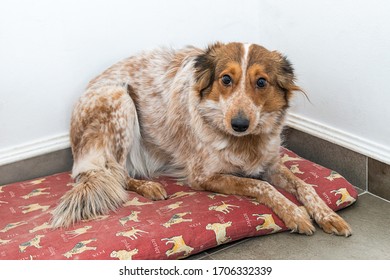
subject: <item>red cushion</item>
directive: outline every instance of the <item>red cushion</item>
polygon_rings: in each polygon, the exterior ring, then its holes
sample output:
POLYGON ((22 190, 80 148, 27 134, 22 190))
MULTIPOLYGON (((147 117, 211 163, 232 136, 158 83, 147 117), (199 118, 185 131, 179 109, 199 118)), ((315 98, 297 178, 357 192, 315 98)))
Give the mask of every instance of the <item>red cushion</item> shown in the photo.
MULTIPOLYGON (((68 229, 50 229, 47 224, 51 216, 50 212, 56 205, 63 194, 72 187, 72 180, 69 173, 62 173, 34 180, 0 186, 0 259, 176 259, 185 257, 222 244, 247 237, 263 235, 287 230, 282 221, 268 208, 247 197, 225 195, 193 190, 170 178, 161 178, 155 179, 164 185, 169 196, 165 201, 150 201, 139 195, 129 192, 129 201, 120 209, 96 220, 79 223, 68 229)), ((286 149, 282 149, 282 157, 286 166, 290 168, 297 176, 313 186, 322 199, 334 210, 345 208, 357 200, 357 192, 353 186, 337 173, 299 157, 294 153, 286 149)), ((280 191, 294 202, 299 203, 291 194, 280 191)))

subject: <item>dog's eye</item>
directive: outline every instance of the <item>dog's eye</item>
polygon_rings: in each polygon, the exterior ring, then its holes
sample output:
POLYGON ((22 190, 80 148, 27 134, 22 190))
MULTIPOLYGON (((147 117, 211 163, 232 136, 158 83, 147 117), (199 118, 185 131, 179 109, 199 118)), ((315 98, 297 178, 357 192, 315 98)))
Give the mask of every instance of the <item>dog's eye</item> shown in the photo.
POLYGON ((228 75, 223 75, 221 79, 223 84, 226 86, 228 86, 232 84, 232 78, 228 75))
POLYGON ((256 85, 258 86, 256 87, 262 88, 266 86, 267 82, 264 78, 259 78, 257 81, 256 85))

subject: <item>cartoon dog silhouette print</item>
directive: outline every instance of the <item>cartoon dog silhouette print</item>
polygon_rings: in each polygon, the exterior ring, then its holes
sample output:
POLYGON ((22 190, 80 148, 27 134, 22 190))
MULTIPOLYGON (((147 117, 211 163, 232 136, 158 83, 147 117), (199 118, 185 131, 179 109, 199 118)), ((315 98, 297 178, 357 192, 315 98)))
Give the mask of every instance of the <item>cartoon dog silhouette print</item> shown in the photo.
POLYGON ((343 178, 338 172, 332 171, 331 171, 330 175, 326 177, 325 178, 330 181, 334 181, 334 180, 339 178, 343 178))
POLYGON ((166 241, 166 244, 173 244, 172 248, 166 251, 166 256, 168 257, 175 254, 181 253, 185 252, 184 253, 183 257, 188 256, 194 249, 186 244, 181 234, 180 236, 176 236, 169 238, 164 238, 160 240, 162 241, 166 241))
POLYGON ((82 234, 85 234, 88 230, 92 228, 92 226, 84 226, 84 227, 69 231, 64 232, 66 233, 64 234, 72 236, 69 238, 74 238, 82 234))
POLYGON ((172 225, 177 224, 184 222, 190 222, 193 220, 191 219, 184 219, 183 217, 187 215, 191 214, 191 212, 185 212, 181 213, 178 213, 173 215, 170 219, 170 220, 163 224, 162 225, 167 228, 171 227, 172 225))
POLYGON ((110 255, 111 258, 118 258, 120 260, 132 260, 132 257, 137 254, 138 254, 138 249, 134 249, 130 251, 122 250, 116 251, 112 251, 110 255))
POLYGON ((181 191, 177 192, 173 194, 168 198, 172 199, 179 198, 189 196, 196 194, 196 192, 188 192, 181 191))
POLYGON ((225 204, 225 202, 222 202, 222 204, 217 206, 211 206, 207 209, 220 212, 224 214, 230 213, 231 210, 233 210, 233 208, 239 208, 239 206, 229 204, 225 204))
POLYGON ((33 203, 35 204, 31 204, 24 206, 19 206, 19 208, 24 209, 22 212, 24 214, 39 210, 42 210, 40 211, 44 212, 51 207, 48 205, 41 205, 38 203, 33 203))
POLYGON ((252 215, 257 217, 257 220, 263 220, 263 223, 255 227, 257 231, 262 230, 271 230, 270 234, 278 231, 282 229, 282 228, 278 226, 275 222, 273 217, 272 214, 254 214, 252 215))
POLYGON ((29 199, 29 198, 37 196, 46 194, 50 194, 49 192, 45 192, 45 190, 51 189, 49 188, 37 188, 39 189, 35 189, 28 194, 23 196, 21 197, 25 199, 29 199))
POLYGON ((139 222, 138 218, 138 214, 142 212, 138 211, 131 211, 131 214, 127 216, 123 217, 119 219, 120 224, 123 226, 128 222, 130 221, 139 222))
POLYGON ((51 227, 51 226, 48 222, 44 222, 44 223, 40 225, 33 228, 34 229, 29 230, 30 233, 34 233, 34 232, 46 229, 50 229, 51 227))
POLYGON ((123 204, 124 207, 131 206, 140 206, 153 204, 153 202, 140 202, 138 197, 135 197, 131 200, 130 200, 123 204))
POLYGON ((86 251, 91 250, 95 250, 98 248, 96 247, 89 247, 86 245, 97 240, 96 238, 92 239, 87 240, 78 242, 71 250, 63 254, 66 258, 71 258, 73 255, 80 254, 86 251))
POLYGON ((21 222, 16 222, 7 224, 4 228, 0 230, 0 232, 2 232, 3 233, 15 228, 19 226, 27 224, 27 222, 25 221, 19 221, 21 222))
POLYGON ((0 245, 3 245, 8 243, 12 240, 10 239, 11 240, 6 240, 0 239, 0 245))
POLYGON ((42 237, 44 237, 44 235, 35 235, 35 237, 30 240, 19 245, 19 251, 21 252, 25 252, 25 250, 29 247, 42 248, 42 246, 40 246, 40 242, 42 237))
POLYGON ((223 223, 218 223, 208 224, 206 227, 207 230, 211 230, 214 231, 216 238, 217 245, 219 245, 230 241, 232 239, 229 237, 227 237, 226 232, 226 228, 231 226, 232 224, 232 222, 230 220, 229 222, 223 223))
POLYGON ((281 156, 281 161, 284 163, 290 161, 301 161, 304 159, 297 157, 291 157, 287 154, 284 154, 282 158, 281 156))
POLYGON ((42 179, 37 179, 24 183, 25 186, 33 185, 37 185, 42 183, 47 179, 45 178, 40 178, 42 179))
POLYGON ((341 195, 339 199, 336 201, 336 205, 338 206, 344 203, 346 203, 350 204, 356 201, 356 199, 352 197, 346 188, 342 188, 335 190, 334 190, 330 192, 335 194, 335 196, 341 195))
POLYGON ((166 206, 160 208, 160 211, 163 213, 167 213, 172 211, 181 207, 183 203, 183 201, 177 201, 177 202, 170 204, 166 206))
POLYGON ((124 236, 130 238, 132 240, 138 239, 138 236, 141 236, 141 233, 148 233, 148 232, 138 229, 134 228, 136 227, 131 227, 133 228, 129 231, 124 231, 116 233, 116 236, 124 236))
POLYGON ((299 165, 297 164, 293 164, 295 165, 291 165, 290 169, 292 173, 297 174, 304 174, 304 172, 303 172, 299 169, 299 165))
POLYGON ((209 198, 214 200, 217 196, 224 197, 228 197, 228 195, 217 193, 212 193, 207 195, 209 198))

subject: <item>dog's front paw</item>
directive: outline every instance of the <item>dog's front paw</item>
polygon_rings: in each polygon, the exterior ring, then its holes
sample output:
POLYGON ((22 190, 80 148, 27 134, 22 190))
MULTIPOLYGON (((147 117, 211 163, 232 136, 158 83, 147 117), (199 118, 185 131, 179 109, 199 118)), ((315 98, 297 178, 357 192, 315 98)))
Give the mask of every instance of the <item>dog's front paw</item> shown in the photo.
POLYGON ((322 218, 321 218, 316 221, 319 226, 327 233, 334 234, 347 237, 351 235, 352 235, 352 230, 348 223, 342 218, 337 214, 334 212, 322 218))
POLYGON ((146 198, 153 200, 163 200, 167 198, 167 194, 164 188, 160 183, 149 181, 144 181, 141 185, 137 187, 136 192, 146 198))
POLYGON ((295 210, 293 215, 291 215, 284 220, 284 222, 288 228, 292 230, 292 232, 297 232, 301 234, 311 235, 315 232, 315 228, 313 225, 309 215, 304 207, 297 207, 295 210))

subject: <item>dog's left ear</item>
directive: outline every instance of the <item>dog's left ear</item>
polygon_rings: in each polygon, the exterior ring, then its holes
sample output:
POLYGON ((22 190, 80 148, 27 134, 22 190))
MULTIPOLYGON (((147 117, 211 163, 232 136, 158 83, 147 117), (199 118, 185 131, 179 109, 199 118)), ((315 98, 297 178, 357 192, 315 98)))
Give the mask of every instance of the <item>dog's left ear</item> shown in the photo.
POLYGON ((195 83, 196 90, 200 93, 200 97, 207 95, 211 91, 213 83, 215 79, 215 64, 216 52, 223 44, 218 42, 211 45, 199 55, 195 58, 195 62, 194 66, 195 70, 195 77, 196 85, 195 83))
POLYGON ((287 57, 283 55, 276 51, 273 52, 273 53, 278 66, 277 69, 276 77, 278 86, 284 91, 288 98, 292 97, 291 96, 293 91, 299 91, 303 92, 303 91, 300 87, 295 84, 295 78, 294 69, 291 63, 287 58, 287 57))

